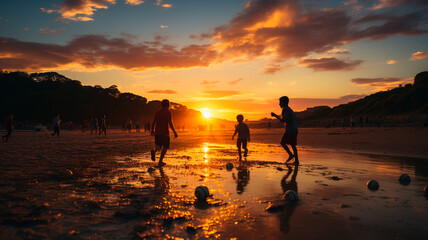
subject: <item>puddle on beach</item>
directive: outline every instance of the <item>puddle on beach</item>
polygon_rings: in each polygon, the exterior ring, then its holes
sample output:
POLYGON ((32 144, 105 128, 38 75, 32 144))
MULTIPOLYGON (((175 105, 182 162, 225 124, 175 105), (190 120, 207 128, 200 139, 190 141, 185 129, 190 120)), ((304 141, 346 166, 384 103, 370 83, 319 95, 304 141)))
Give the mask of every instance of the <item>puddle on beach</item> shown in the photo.
POLYGON ((374 155, 367 155, 312 149, 299 149, 301 163, 299 167, 284 164, 284 151, 276 145, 255 143, 249 145, 249 157, 239 162, 235 145, 206 142, 188 147, 184 146, 169 150, 165 159, 166 166, 148 171, 154 164, 148 154, 112 157, 94 162, 92 166, 80 172, 65 171, 46 179, 28 179, 25 185, 0 185, 1 201, 1 236, 7 236, 11 239, 35 239, 42 238, 65 239, 129 239, 152 238, 173 239, 177 238, 206 239, 227 239, 231 238, 246 239, 363 239, 419 239, 428 236, 428 201, 423 192, 423 188, 428 182, 428 164, 426 160, 374 155), (212 196, 205 202, 197 202, 193 191, 200 185, 207 186, 212 196), (282 196, 286 190, 298 191, 299 203, 294 205, 285 203, 282 196), (371 179, 376 179, 381 187, 376 191, 367 190, 365 183, 371 179), (401 185, 397 179, 403 172, 411 176, 410 185, 401 185), (233 170, 227 170, 225 166, 229 161, 234 164, 233 170))

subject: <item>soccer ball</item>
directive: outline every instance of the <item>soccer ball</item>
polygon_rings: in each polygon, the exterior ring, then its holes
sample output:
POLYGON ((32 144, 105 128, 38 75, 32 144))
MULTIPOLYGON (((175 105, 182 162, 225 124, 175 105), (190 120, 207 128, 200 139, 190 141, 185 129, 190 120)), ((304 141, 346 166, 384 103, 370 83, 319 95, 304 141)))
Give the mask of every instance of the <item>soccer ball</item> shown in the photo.
POLYGON ((155 169, 153 167, 149 167, 147 171, 150 173, 154 171, 155 169))
POLYGON ((369 180, 366 184, 367 188, 372 191, 375 191, 379 189, 379 183, 375 180, 369 180))
POLYGON ((195 190, 195 196, 196 196, 198 200, 205 200, 209 195, 209 191, 207 187, 205 186, 198 186, 195 190))
POLYGON ((428 194, 428 186, 427 184, 424 188, 424 192, 427 196, 428 194))
POLYGON ((400 184, 405 185, 409 185, 411 181, 411 179, 409 175, 407 174, 402 174, 399 178, 399 180, 400 184))
POLYGON ((229 170, 233 169, 233 167, 234 167, 232 163, 230 163, 230 162, 226 164, 226 169, 229 170))
POLYGON ((289 191, 286 191, 284 195, 284 199, 288 202, 292 203, 296 203, 298 200, 298 196, 296 192, 292 190, 287 190, 289 191))

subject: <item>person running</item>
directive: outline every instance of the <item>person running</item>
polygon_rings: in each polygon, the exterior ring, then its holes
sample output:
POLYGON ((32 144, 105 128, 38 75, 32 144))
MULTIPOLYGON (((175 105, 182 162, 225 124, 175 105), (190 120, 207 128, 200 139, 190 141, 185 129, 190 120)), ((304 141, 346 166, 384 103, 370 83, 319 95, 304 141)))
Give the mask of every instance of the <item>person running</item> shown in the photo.
POLYGON ((59 132, 61 120, 60 121, 59 113, 53 120, 53 124, 54 132, 49 136, 52 137, 56 134, 57 134, 58 138, 60 133, 61 132, 59 132))
POLYGON ((3 136, 2 137, 3 142, 8 142, 9 138, 11 135, 13 131, 13 114, 10 114, 10 115, 6 117, 5 122, 5 128, 7 132, 7 134, 3 136))
POLYGON ((286 96, 284 96, 279 99, 279 104, 282 109, 282 118, 276 114, 272 112, 271 116, 275 117, 282 122, 286 122, 286 129, 281 141, 281 144, 286 151, 289 155, 289 157, 286 161, 286 164, 293 159, 295 159, 294 164, 299 165, 298 153, 296 148, 298 131, 297 120, 296 116, 293 110, 288 106, 289 102, 289 98, 286 96), (290 150, 287 145, 290 145, 293 150, 293 154, 290 150))
POLYGON ((106 137, 106 115, 104 115, 101 119, 100 117, 99 126, 99 137, 100 139, 103 132, 104 134, 105 139, 106 137))
POLYGON ((243 115, 239 114, 241 115, 237 115, 236 119, 237 117, 238 124, 235 129, 235 131, 232 137, 232 141, 237 133, 238 135, 237 141, 237 145, 239 156, 239 160, 242 160, 241 150, 241 146, 242 144, 242 148, 246 151, 244 153, 244 157, 247 157, 248 152, 247 145, 247 141, 250 141, 250 133, 247 124, 243 123, 243 119, 244 119, 243 115))
POLYGON ((170 145, 169 128, 170 127, 174 134, 175 138, 179 137, 178 136, 174 128, 172 120, 172 115, 169 109, 169 100, 165 99, 161 101, 161 108, 155 115, 151 130, 151 135, 155 135, 155 148, 151 150, 151 159, 156 162, 156 152, 162 149, 159 160, 158 167, 164 166, 163 159, 170 145))

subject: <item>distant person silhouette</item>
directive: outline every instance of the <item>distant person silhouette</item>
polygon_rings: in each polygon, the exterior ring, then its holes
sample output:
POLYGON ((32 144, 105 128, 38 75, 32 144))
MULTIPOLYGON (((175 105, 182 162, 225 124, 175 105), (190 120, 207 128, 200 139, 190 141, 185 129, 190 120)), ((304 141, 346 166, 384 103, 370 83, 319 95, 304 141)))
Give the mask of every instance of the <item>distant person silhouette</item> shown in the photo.
POLYGON ((241 144, 244 151, 244 157, 247 157, 248 152, 247 145, 247 141, 250 141, 250 132, 248 127, 247 124, 243 123, 243 119, 245 118, 241 114, 236 116, 238 123, 236 126, 235 131, 232 137, 232 141, 237 133, 238 134, 237 143, 236 142, 237 146, 239 155, 239 160, 242 160, 241 149, 241 144))
POLYGON ((6 117, 5 122, 5 128, 7 132, 7 134, 3 136, 2 137, 3 142, 8 142, 9 138, 11 135, 13 131, 14 125, 13 118, 13 114, 10 114, 10 115, 6 117))
POLYGON ((135 120, 135 124, 136 132, 140 132, 140 127, 138 119, 136 122, 135 120))
POLYGON ((288 106, 289 102, 289 98, 286 96, 284 96, 279 99, 279 104, 282 109, 282 118, 276 114, 272 112, 270 116, 276 117, 282 123, 286 123, 286 127, 285 132, 281 140, 281 144, 286 151, 289 155, 289 157, 286 161, 286 163, 295 158, 295 164, 299 165, 298 152, 296 147, 297 143, 298 127, 297 123, 297 119, 295 114, 293 110, 288 106), (287 144, 291 146, 293 150, 293 154, 287 146, 287 144))
POLYGON ((162 149, 159 160, 158 167, 164 166, 163 159, 170 145, 169 126, 173 132, 176 139, 178 136, 174 128, 172 120, 172 115, 169 109, 169 100, 165 99, 161 103, 161 108, 155 115, 151 130, 151 134, 155 136, 155 148, 151 150, 151 159, 156 162, 155 156, 157 151, 162 149))
POLYGON ((95 117, 93 117, 90 124, 91 124, 91 134, 93 134, 93 131, 96 135, 98 131, 98 119, 95 117))
MULTIPOLYGON (((294 171, 292 168, 288 163, 287 165, 288 171, 286 175, 281 179, 281 185, 284 194, 289 190, 296 191, 294 192, 298 193, 298 189, 296 180, 298 172, 298 165, 294 165, 294 171), (287 180, 292 173, 291 179, 288 182, 287 180)), ((288 233, 290 230, 290 219, 293 214, 294 211, 297 206, 296 204, 286 204, 284 210, 284 214, 280 214, 280 230, 284 233, 288 233)))
POLYGON ((105 139, 106 137, 106 128, 107 130, 106 121, 106 115, 104 115, 101 119, 100 117, 99 126, 99 137, 100 139, 103 132, 104 134, 105 139))
POLYGON ((60 133, 60 126, 61 120, 59 114, 53 119, 53 128, 54 132, 49 136, 52 137, 53 137, 56 133, 59 138, 60 133))

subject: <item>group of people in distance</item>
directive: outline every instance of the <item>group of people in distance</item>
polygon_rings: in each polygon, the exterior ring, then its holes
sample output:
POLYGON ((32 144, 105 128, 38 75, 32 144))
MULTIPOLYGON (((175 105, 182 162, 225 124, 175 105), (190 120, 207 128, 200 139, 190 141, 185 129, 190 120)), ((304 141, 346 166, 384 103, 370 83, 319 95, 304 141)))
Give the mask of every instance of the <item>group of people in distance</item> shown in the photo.
MULTIPOLYGON (((151 159, 156 162, 156 152, 161 151, 159 159, 158 166, 162 166, 165 164, 163 160, 170 145, 169 128, 173 131, 175 137, 178 137, 172 121, 172 115, 169 109, 169 100, 165 99, 161 103, 161 109, 155 114, 152 126, 151 127, 151 134, 155 136, 155 148, 151 150, 151 159)), ((298 129, 296 116, 293 110, 288 106, 289 98, 284 96, 279 99, 279 104, 282 109, 281 117, 273 112, 270 114, 281 122, 286 123, 285 132, 280 143, 289 156, 285 163, 287 163, 294 159, 294 163, 298 166, 299 162, 297 148, 296 149, 298 129), (293 151, 291 151, 287 145, 290 145, 293 151)), ((244 159, 248 154, 247 142, 250 141, 250 134, 249 127, 243 122, 244 116, 240 114, 237 117, 238 124, 236 126, 232 139, 238 134, 237 143, 239 160, 242 160, 242 148, 244 151, 244 159)), ((3 142, 7 142, 13 130, 13 115, 11 114, 6 118, 5 125, 7 134, 2 137, 3 142)), ((53 121, 53 126, 54 132, 49 136, 52 137, 59 134, 61 120, 58 114, 53 121)), ((105 138, 106 136, 106 116, 104 115, 98 123, 99 127, 99 137, 104 133, 105 138)))
MULTIPOLYGON (((161 103, 161 108, 155 115, 151 130, 151 134, 155 136, 155 148, 151 150, 151 160, 156 162, 156 152, 161 151, 158 164, 159 168, 165 164, 163 160, 170 145, 169 127, 173 132, 176 139, 178 136, 175 130, 172 120, 172 115, 169 109, 169 100, 165 99, 161 103)), ((280 116, 272 112, 271 115, 276 118, 281 122, 286 123, 285 132, 280 142, 281 146, 285 149, 289 156, 285 163, 288 163, 294 159, 294 164, 299 166, 298 152, 296 147, 297 143, 298 128, 296 115, 292 109, 288 106, 289 102, 288 96, 284 96, 279 99, 279 104, 282 109, 282 114, 280 116), (291 145, 292 151, 291 151, 287 145, 291 145)), ((240 114, 237 117, 238 124, 236 126, 232 139, 238 134, 237 145, 239 157, 239 160, 242 160, 242 148, 244 151, 244 157, 247 157, 248 153, 247 142, 250 141, 250 134, 249 127, 243 122, 244 116, 240 114)))

